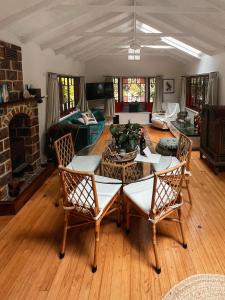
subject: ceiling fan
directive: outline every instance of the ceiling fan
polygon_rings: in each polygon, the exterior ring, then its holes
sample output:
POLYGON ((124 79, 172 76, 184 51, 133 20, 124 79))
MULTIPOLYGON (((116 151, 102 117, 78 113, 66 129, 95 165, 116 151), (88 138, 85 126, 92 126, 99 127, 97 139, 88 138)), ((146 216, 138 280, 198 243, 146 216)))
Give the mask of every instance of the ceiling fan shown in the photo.
MULTIPOLYGON (((166 45, 146 44, 142 44, 136 39, 137 27, 137 22, 140 22, 136 20, 136 0, 133 0, 133 38, 130 44, 126 45, 121 45, 116 48, 128 49, 128 60, 139 61, 140 61, 141 52, 141 48, 164 49, 172 48, 174 47, 166 45)), ((142 24, 142 31, 146 33, 162 33, 154 28, 153 28, 148 25, 144 24, 142 24)))

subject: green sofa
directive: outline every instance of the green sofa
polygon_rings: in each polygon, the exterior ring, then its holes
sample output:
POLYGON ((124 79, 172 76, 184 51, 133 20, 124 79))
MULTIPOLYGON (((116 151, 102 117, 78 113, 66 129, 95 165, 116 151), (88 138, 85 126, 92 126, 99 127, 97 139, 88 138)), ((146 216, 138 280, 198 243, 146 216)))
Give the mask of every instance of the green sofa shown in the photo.
POLYGON ((93 124, 87 125, 80 123, 78 119, 81 118, 81 112, 77 111, 64 118, 57 123, 51 126, 47 132, 46 139, 46 153, 49 161, 56 161, 56 157, 54 147, 54 141, 67 133, 71 133, 73 138, 75 149, 76 152, 80 150, 89 145, 93 144, 97 141, 104 129, 105 124, 105 120, 104 115, 101 111, 94 110, 93 113, 96 119, 97 124, 93 124))

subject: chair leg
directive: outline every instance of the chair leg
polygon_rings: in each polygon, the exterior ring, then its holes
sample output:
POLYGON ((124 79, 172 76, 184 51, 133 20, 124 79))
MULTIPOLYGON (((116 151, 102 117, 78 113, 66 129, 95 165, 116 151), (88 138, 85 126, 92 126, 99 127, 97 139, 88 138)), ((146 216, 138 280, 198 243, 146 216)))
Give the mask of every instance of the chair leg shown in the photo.
POLYGON ((57 199, 55 201, 55 207, 58 207, 60 202, 61 196, 62 198, 63 190, 61 185, 61 181, 59 176, 59 193, 57 199))
POLYGON ((156 224, 153 224, 152 227, 152 233, 153 247, 155 259, 156 265, 156 270, 157 274, 160 274, 161 272, 161 267, 160 267, 158 255, 157 250, 156 232, 156 224))
POLYGON ((128 234, 130 231, 130 205, 128 201, 126 201, 126 233, 128 234))
POLYGON ((98 257, 99 245, 99 241, 100 227, 100 223, 96 223, 95 226, 95 243, 94 258, 94 263, 92 267, 92 271, 94 274, 97 270, 97 263, 98 257))
POLYGON ((69 218, 68 213, 69 212, 65 211, 64 218, 64 222, 63 237, 62 241, 61 250, 59 254, 59 258, 61 259, 64 258, 65 252, 65 248, 67 235, 68 219, 69 218))
POLYGON ((117 226, 120 227, 121 225, 121 199, 119 196, 117 202, 118 207, 117 218, 117 226))
POLYGON ((189 180, 187 179, 185 179, 186 186, 188 194, 189 200, 190 205, 192 205, 192 196, 190 190, 189 184, 189 180))
POLYGON ((187 243, 185 237, 183 226, 183 220, 181 208, 179 210, 178 208, 178 213, 179 221, 181 232, 182 238, 183 248, 186 249, 187 247, 187 243))

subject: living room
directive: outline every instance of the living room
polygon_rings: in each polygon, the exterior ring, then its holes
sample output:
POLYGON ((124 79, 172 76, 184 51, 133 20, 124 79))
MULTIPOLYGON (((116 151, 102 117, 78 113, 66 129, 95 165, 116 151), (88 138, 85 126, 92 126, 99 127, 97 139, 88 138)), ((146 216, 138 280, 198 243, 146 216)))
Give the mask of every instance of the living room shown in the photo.
POLYGON ((3 4, 0 13, 0 244, 1 252, 0 275, 0 299, 91 299, 95 298, 128 299, 225 299, 224 217, 225 179, 225 69, 224 27, 225 23, 225 4, 219 0, 186 1, 108 0, 19 1, 11 0, 3 4))

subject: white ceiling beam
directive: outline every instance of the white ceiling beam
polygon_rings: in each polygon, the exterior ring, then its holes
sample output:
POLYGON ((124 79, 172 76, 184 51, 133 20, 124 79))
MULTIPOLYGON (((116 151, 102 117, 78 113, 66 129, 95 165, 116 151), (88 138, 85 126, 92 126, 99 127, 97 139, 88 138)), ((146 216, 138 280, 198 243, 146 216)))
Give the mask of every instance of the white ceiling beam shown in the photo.
MULTIPOLYGON (((122 18, 121 20, 118 20, 119 15, 118 17, 117 15, 116 19, 114 18, 111 19, 116 21, 113 22, 113 24, 108 25, 104 27, 104 31, 107 31, 112 29, 116 27, 114 26, 118 26, 124 23, 125 23, 131 19, 130 16, 127 16, 123 14, 121 14, 122 18)), ((70 49, 77 46, 82 40, 86 40, 86 38, 85 36, 80 39, 81 40, 75 41, 71 41, 73 42, 68 43, 61 47, 55 50, 56 54, 59 53, 66 53, 68 49, 70 49)), ((100 38, 98 35, 97 38, 100 38)), ((75 34, 76 36, 76 33, 75 34)))
POLYGON ((10 15, 5 18, 0 20, 0 29, 3 29, 8 26, 21 20, 38 12, 49 9, 51 7, 57 6, 61 1, 59 0, 42 0, 36 4, 25 7, 21 10, 10 15))
MULTIPOLYGON (((83 19, 83 24, 79 26, 76 26, 76 30, 73 26, 68 27, 70 28, 65 28, 65 30, 62 30, 58 33, 57 34, 55 33, 53 37, 48 39, 46 42, 40 44, 42 49, 49 48, 54 48, 55 44, 56 44, 59 42, 63 42, 63 40, 65 40, 69 37, 77 35, 76 36, 82 37, 82 36, 78 34, 74 34, 74 32, 75 30, 80 31, 85 31, 83 30, 87 28, 91 28, 91 27, 101 23, 114 16, 116 15, 114 14, 107 14, 101 13, 100 16, 99 14, 97 19, 96 16, 96 15, 89 17, 88 21, 85 22, 85 19, 83 19)), ((91 33, 89 37, 92 36, 91 33)))
POLYGON ((74 53, 82 53, 86 51, 91 51, 91 49, 98 47, 103 44, 102 43, 103 39, 99 37, 95 38, 87 39, 85 37, 85 42, 84 42, 79 46, 81 47, 74 47, 70 49, 65 53, 63 54, 66 55, 67 57, 71 57, 74 53))
MULTIPOLYGON (((145 13, 156 14, 185 14, 183 13, 190 14, 204 14, 221 13, 219 12, 221 11, 216 8, 212 8, 210 5, 209 7, 205 6, 199 7, 201 6, 191 7, 187 4, 186 6, 172 7, 171 6, 147 5, 136 6, 135 9, 136 13, 140 13, 141 14, 145 13)), ((75 10, 76 9, 86 9, 87 11, 96 12, 100 11, 105 12, 121 12, 132 13, 134 9, 134 5, 90 5, 92 4, 86 5, 75 5, 68 3, 68 7, 75 10)), ((66 5, 66 3, 63 4, 66 5)))
POLYGON ((225 4, 224 0, 205 0, 205 2, 211 5, 215 8, 220 9, 218 10, 223 10, 224 12, 225 8, 225 4))
MULTIPOLYGON (((166 25, 172 26, 178 30, 180 30, 185 33, 189 34, 190 38, 192 36, 207 43, 215 48, 221 49, 223 47, 221 43, 212 36, 207 34, 207 32, 206 28, 200 30, 197 26, 193 26, 193 25, 190 19, 190 24, 186 24, 184 18, 178 19, 178 15, 176 18, 163 15, 158 15, 154 17, 151 16, 151 19, 155 19, 159 20, 166 25)), ((182 39, 182 37, 179 38, 182 39)))
MULTIPOLYGON (((103 48, 104 49, 108 49, 108 48, 112 49, 112 48, 115 43, 116 42, 112 41, 105 42, 105 40, 103 39, 97 43, 91 48, 88 48, 82 51, 77 52, 73 52, 73 57, 76 56, 81 57, 85 56, 94 52, 101 52, 103 48)), ((129 40, 120 38, 117 42, 120 43, 126 42, 126 43, 131 41, 129 40)))
POLYGON ((73 25, 79 23, 79 22, 85 20, 83 19, 90 16, 90 12, 88 12, 85 10, 76 10, 73 15, 66 15, 49 24, 32 31, 32 32, 29 33, 20 37, 20 40, 24 43, 26 43, 32 40, 34 40, 42 36, 60 29, 60 28, 71 24, 71 20, 73 25))
MULTIPOLYGON (((158 18, 156 19, 155 17, 147 15, 141 16, 138 15, 138 20, 150 26, 152 26, 161 31, 164 33, 164 36, 171 36, 175 38, 182 39, 182 41, 195 47, 206 54, 211 55, 215 54, 215 51, 211 50, 212 48, 208 42, 208 44, 204 43, 204 44, 209 46, 209 48, 203 46, 198 43, 190 41, 187 41, 189 37, 191 39, 193 35, 190 32, 188 37, 187 34, 188 30, 186 28, 183 33, 178 34, 178 33, 172 34, 174 33, 168 34, 167 35, 163 29, 168 27, 176 32, 179 30, 184 29, 177 26, 175 27, 172 22, 168 23, 169 22, 165 22, 165 18, 160 19, 158 18)), ((196 39, 199 41, 199 38, 196 39)))
MULTIPOLYGON (((109 37, 124 37, 129 36, 127 37, 133 36, 133 32, 127 32, 129 33, 123 32, 107 32, 103 30, 92 32, 83 31, 79 30, 73 30, 73 35, 87 37, 109 37)), ((152 33, 136 32, 136 37, 144 37, 142 38, 151 37, 160 37, 172 35, 174 37, 180 37, 182 36, 189 37, 192 35, 190 34, 169 32, 159 33, 152 33)))
MULTIPOLYGON (((92 11, 89 10, 87 11, 86 7, 77 3, 75 6, 74 4, 72 9, 71 7, 71 11, 75 13, 68 15, 66 15, 49 24, 47 25, 49 26, 44 26, 33 31, 23 36, 21 36, 21 41, 24 43, 28 42, 48 33, 58 30, 62 27, 66 26, 67 25, 73 25, 78 23, 83 20, 87 17, 88 18, 92 12, 92 11)), ((55 5, 60 4, 58 3, 65 5, 65 0, 45 0, 42 2, 45 2, 50 1, 55 3, 55 5)), ((110 0, 106 2, 103 6, 110 4, 115 4, 119 1, 117 0, 110 0)), ((46 9, 51 7, 47 5, 46 9)), ((101 10, 100 12, 96 12, 101 14, 101 10)), ((72 1, 76 2, 76 0, 72 1)))
POLYGON ((172 55, 173 56, 179 57, 180 59, 184 61, 189 62, 197 61, 198 59, 189 55, 185 53, 180 50, 176 49, 169 49, 168 48, 167 53, 172 55))
MULTIPOLYGON (((60 53, 70 55, 74 48, 78 49, 83 46, 83 43, 81 42, 88 40, 90 42, 88 43, 93 43, 91 39, 90 41, 90 38, 87 39, 87 37, 83 37, 78 40, 79 41, 74 41, 56 50, 55 49, 56 54, 60 53)), ((118 22, 111 24, 105 27, 104 30, 111 30, 116 27, 122 24, 126 23, 132 19, 129 17, 125 17, 127 18, 124 18, 118 22)), ((103 39, 100 37, 94 37, 101 40, 103 39)))
MULTIPOLYGON (((111 48, 114 43, 113 41, 105 43, 106 42, 102 41, 102 47, 95 49, 87 50, 86 52, 78 53, 74 53, 73 57, 79 60, 83 60, 99 54, 111 48)), ((126 40, 122 39, 120 39, 120 43, 128 42, 126 38, 126 40)))

